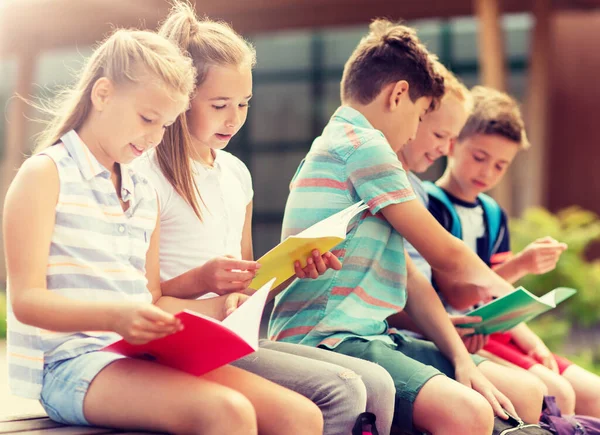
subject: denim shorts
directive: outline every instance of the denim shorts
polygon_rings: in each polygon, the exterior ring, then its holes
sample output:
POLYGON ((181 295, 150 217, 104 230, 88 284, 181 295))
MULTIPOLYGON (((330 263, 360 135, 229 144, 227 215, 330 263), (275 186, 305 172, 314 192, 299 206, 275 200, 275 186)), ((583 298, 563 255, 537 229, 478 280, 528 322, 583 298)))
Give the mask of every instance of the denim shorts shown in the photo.
POLYGON ((114 361, 125 358, 121 355, 109 352, 93 351, 73 358, 48 364, 44 368, 44 376, 40 403, 50 418, 59 423, 71 425, 90 425, 84 415, 83 404, 90 384, 97 374, 114 361))

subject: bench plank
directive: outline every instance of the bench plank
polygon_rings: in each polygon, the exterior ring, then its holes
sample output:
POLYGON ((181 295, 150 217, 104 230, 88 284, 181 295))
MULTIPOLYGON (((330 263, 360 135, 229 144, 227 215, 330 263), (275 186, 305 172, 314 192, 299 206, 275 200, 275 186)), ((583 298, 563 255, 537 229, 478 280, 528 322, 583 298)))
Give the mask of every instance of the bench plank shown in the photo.
POLYGON ((66 426, 55 422, 44 416, 23 416, 19 417, 13 417, 6 420, 0 421, 0 434, 38 435, 90 435, 111 434, 134 435, 157 435, 156 433, 128 431, 126 432, 110 428, 79 426, 66 426))

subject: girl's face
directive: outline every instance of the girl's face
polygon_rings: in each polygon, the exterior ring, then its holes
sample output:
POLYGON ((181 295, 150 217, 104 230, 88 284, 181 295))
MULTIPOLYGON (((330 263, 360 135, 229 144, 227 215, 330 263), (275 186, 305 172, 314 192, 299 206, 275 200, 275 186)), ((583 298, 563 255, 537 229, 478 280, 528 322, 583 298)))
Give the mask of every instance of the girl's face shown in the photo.
POLYGON ((252 96, 252 75, 250 66, 243 65, 241 66, 211 66, 203 83, 199 85, 191 102, 190 109, 187 113, 187 119, 188 129, 198 145, 212 149, 224 149, 231 139, 245 123, 247 117, 249 102, 252 96))
POLYGON ((179 115, 186 107, 186 100, 182 95, 175 99, 173 91, 152 79, 145 80, 141 78, 139 82, 120 85, 116 85, 106 78, 101 78, 96 83, 92 92, 92 100, 94 105, 93 120, 91 127, 91 139, 86 137, 86 143, 92 148, 100 162, 109 169, 114 162, 126 164, 161 142, 166 126, 172 124, 179 115))
POLYGON ((448 153, 451 143, 455 141, 462 128, 466 122, 468 115, 465 109, 464 104, 452 96, 448 96, 442 100, 440 107, 432 112, 426 114, 419 126, 417 132, 415 139, 409 142, 399 150, 400 159, 407 165, 407 170, 419 173, 426 171, 438 158, 448 153))

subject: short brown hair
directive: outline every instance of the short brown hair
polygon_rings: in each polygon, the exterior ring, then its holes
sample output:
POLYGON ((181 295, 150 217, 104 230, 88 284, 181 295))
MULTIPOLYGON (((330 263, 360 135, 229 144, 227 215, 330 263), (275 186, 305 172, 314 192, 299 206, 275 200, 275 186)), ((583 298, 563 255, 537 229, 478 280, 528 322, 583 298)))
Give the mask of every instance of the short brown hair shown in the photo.
POLYGON ((409 96, 413 102, 422 97, 432 97, 432 108, 435 107, 444 94, 444 80, 434 67, 435 57, 431 55, 417 37, 414 29, 385 19, 378 19, 371 22, 369 34, 363 37, 345 65, 341 85, 341 95, 342 101, 352 100, 363 104, 367 104, 373 101, 385 86, 401 80, 406 80, 409 84, 409 96))
POLYGON ((471 91, 473 102, 473 109, 469 117, 458 138, 459 142, 477 134, 488 135, 498 135, 516 143, 520 149, 527 149, 530 145, 527 137, 524 123, 519 106, 515 99, 503 92, 490 88, 482 86, 475 86, 471 91))

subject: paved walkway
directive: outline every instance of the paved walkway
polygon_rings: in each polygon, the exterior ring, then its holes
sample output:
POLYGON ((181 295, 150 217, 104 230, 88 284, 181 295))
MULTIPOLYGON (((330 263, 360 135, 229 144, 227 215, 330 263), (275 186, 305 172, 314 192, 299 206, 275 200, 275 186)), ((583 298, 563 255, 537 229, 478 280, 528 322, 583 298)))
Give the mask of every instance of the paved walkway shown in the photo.
POLYGON ((35 400, 23 399, 10 394, 8 388, 8 373, 6 357, 6 344, 4 340, 0 340, 0 419, 15 416, 29 414, 39 414, 44 412, 39 402, 35 400))

